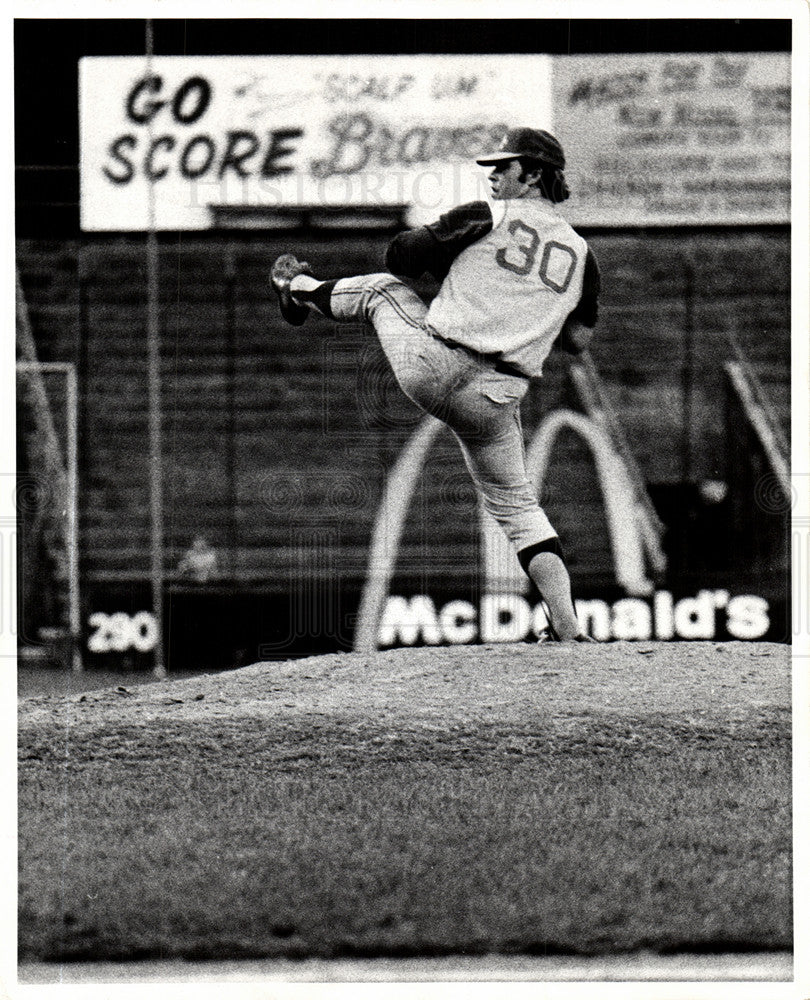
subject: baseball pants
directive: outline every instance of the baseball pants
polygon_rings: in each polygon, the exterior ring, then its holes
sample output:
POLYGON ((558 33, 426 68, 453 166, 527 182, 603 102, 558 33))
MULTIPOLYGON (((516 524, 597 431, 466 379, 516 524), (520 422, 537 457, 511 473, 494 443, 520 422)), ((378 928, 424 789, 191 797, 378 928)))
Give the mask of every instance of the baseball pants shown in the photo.
POLYGON ((519 406, 530 385, 526 378, 496 370, 492 360, 442 340, 425 325, 427 308, 417 293, 391 274, 381 273, 337 280, 331 293, 330 308, 337 321, 369 321, 373 326, 383 350, 404 393, 424 411, 443 421, 457 437, 467 466, 480 493, 486 510, 497 520, 518 552, 556 535, 527 476, 519 406))

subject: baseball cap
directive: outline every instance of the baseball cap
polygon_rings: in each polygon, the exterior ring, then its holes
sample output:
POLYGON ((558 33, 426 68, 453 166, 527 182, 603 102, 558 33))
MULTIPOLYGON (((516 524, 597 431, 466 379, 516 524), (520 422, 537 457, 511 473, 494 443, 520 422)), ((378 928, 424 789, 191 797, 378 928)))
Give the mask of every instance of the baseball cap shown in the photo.
POLYGON ((565 156, 561 145, 553 135, 546 131, 523 127, 508 130, 502 141, 498 151, 477 157, 475 162, 481 165, 490 165, 521 156, 529 157, 560 168, 565 168, 565 156))

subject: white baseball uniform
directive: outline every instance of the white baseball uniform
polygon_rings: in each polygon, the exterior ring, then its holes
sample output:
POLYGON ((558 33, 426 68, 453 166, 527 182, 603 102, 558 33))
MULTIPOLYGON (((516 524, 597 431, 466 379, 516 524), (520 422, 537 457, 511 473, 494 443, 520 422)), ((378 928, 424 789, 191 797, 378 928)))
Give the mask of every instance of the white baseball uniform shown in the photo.
POLYGON ((426 323, 442 338, 487 355, 496 355, 530 376, 541 376, 542 365, 569 314, 575 309, 582 295, 587 245, 558 212, 556 207, 544 199, 518 199, 499 203, 503 217, 487 234, 466 248, 455 258, 427 314, 426 323))
POLYGON ((518 554, 556 535, 527 477, 519 408, 532 377, 541 375, 543 364, 569 316, 588 327, 596 323, 599 274, 592 252, 548 200, 522 198, 503 202, 504 215, 495 223, 489 203, 477 202, 456 208, 432 224, 398 235, 389 248, 386 262, 392 272, 415 278, 428 271, 443 283, 430 308, 407 284, 387 272, 336 281, 328 304, 336 320, 370 320, 402 390, 425 411, 443 420, 455 434, 486 508, 502 526, 518 554))

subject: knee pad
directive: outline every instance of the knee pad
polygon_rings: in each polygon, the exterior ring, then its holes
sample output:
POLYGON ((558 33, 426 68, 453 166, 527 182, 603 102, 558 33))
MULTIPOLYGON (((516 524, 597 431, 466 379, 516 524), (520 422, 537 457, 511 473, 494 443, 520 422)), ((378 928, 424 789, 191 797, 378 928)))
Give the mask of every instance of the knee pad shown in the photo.
POLYGON ((553 536, 542 541, 528 546, 520 550, 517 554, 518 559, 522 568, 527 575, 529 574, 529 565, 536 554, 543 552, 550 552, 558 556, 565 565, 565 559, 562 547, 558 536, 553 536))

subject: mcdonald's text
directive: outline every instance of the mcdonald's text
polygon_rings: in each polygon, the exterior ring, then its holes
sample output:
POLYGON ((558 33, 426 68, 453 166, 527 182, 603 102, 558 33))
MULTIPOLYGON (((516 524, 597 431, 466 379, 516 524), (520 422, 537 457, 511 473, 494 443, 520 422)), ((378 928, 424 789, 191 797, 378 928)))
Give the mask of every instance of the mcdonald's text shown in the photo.
MULTIPOLYGON (((707 590, 676 600, 668 590, 657 591, 649 598, 625 597, 611 603, 600 599, 576 601, 576 609, 582 627, 598 641, 623 640, 709 640, 721 636, 739 640, 756 640, 765 635, 770 626, 769 601, 754 595, 730 595, 727 590, 707 590)), ((468 600, 454 599, 438 608, 429 595, 389 596, 379 626, 379 646, 490 643, 522 641, 540 633, 548 623, 542 602, 532 606, 526 598, 516 594, 483 595, 478 607, 468 600)))

